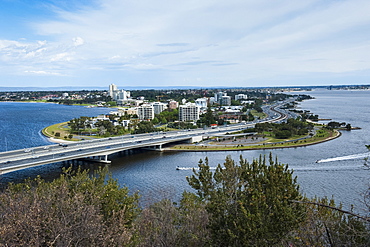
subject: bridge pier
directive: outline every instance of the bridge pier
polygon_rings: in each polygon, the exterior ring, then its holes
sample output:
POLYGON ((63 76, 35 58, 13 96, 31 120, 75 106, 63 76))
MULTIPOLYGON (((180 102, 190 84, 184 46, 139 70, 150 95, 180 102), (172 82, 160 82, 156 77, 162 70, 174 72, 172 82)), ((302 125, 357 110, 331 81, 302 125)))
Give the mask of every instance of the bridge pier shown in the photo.
POLYGON ((151 147, 144 148, 148 150, 163 152, 161 151, 163 151, 162 144, 158 144, 160 145, 156 145, 151 147))
POLYGON ((108 155, 104 155, 100 156, 93 156, 89 158, 83 158, 79 160, 86 161, 94 162, 103 163, 110 164, 111 162, 112 161, 108 160, 108 155))
MULTIPOLYGON (((101 160, 100 158, 100 162, 105 163, 110 163, 112 162, 108 160, 108 155, 104 155, 104 160, 101 160)), ((101 159, 101 156, 100 157, 101 159)))

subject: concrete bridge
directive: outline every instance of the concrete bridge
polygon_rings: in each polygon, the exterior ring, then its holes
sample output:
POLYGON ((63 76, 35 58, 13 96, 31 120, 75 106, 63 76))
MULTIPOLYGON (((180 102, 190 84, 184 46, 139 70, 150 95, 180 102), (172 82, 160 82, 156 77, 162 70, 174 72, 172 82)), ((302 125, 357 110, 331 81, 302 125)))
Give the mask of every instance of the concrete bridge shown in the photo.
MULTIPOLYGON (((257 121, 252 123, 243 123, 223 126, 214 129, 210 128, 206 129, 187 130, 166 132, 161 132, 132 135, 125 135, 117 137, 75 142, 42 146, 0 153, 0 174, 3 174, 19 170, 42 165, 66 161, 82 159, 92 159, 99 162, 110 163, 108 159, 109 155, 127 150, 139 148, 144 148, 161 151, 163 145, 176 142, 198 142, 211 136, 217 136, 224 135, 231 132, 253 127, 257 121)), ((257 122, 280 122, 290 117, 288 113, 278 108, 281 104, 267 107, 263 110, 270 116, 266 119, 257 122)))
POLYGON ((75 142, 42 146, 0 153, 0 174, 3 174, 19 170, 42 165, 66 161, 82 159, 88 159, 104 163, 111 163, 108 159, 109 155, 127 150, 139 148, 144 148, 153 150, 162 151, 163 145, 178 142, 186 142, 191 143, 200 141, 216 134, 226 134, 226 132, 239 130, 250 127, 251 125, 240 124, 229 127, 222 127, 215 129, 202 129, 179 131, 161 132, 133 135, 125 135, 117 137, 75 142))

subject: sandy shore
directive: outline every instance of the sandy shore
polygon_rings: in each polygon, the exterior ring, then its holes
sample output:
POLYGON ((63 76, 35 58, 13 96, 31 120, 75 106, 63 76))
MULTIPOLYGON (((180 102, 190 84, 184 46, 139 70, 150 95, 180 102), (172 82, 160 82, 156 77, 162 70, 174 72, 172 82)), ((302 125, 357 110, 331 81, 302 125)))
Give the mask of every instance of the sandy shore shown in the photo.
POLYGON ((61 139, 57 139, 52 137, 47 137, 50 142, 59 143, 74 143, 74 141, 70 141, 61 139))

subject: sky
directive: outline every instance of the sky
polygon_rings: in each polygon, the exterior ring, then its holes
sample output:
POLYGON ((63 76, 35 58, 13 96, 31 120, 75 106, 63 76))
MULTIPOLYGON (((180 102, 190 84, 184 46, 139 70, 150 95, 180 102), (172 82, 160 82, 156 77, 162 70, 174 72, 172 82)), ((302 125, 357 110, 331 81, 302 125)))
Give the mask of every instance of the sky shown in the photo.
POLYGON ((113 82, 121 89, 128 87, 161 87, 170 86, 209 87, 240 87, 305 86, 370 84, 370 1, 366 0, 204 0, 171 1, 161 0, 0 0, 0 87, 54 87, 67 86, 90 87, 106 87, 113 82))

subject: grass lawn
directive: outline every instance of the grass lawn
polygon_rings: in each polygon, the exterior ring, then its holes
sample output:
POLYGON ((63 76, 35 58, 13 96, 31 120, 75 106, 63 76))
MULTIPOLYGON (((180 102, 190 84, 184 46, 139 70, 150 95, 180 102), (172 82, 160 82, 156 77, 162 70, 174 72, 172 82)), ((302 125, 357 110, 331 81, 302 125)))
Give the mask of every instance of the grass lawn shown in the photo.
POLYGON ((70 139, 68 138, 66 139, 65 136, 69 137, 67 136, 71 133, 69 133, 69 127, 65 127, 68 126, 68 122, 62 122, 64 123, 60 123, 49 126, 43 129, 42 132, 45 135, 49 137, 52 137, 56 139, 67 140, 72 141, 77 141, 80 139, 74 138, 70 139), (60 136, 55 136, 56 133, 60 133, 60 136))
POLYGON ((252 110, 250 111, 253 116, 256 116, 260 118, 258 119, 263 119, 267 117, 267 114, 263 112, 260 113, 255 110, 252 110))
POLYGON ((317 131, 316 135, 312 137, 302 140, 292 141, 295 139, 302 138, 302 136, 298 136, 294 138, 291 142, 281 143, 268 143, 273 141, 278 142, 285 141, 280 139, 269 138, 262 142, 258 143, 258 145, 250 145, 246 144, 246 145, 241 144, 235 145, 228 145, 222 144, 209 146, 203 145, 177 145, 171 148, 177 150, 188 150, 201 151, 234 150, 257 149, 280 148, 294 147, 297 146, 309 145, 322 142, 338 135, 338 132, 324 129, 320 129, 322 130, 317 131))

